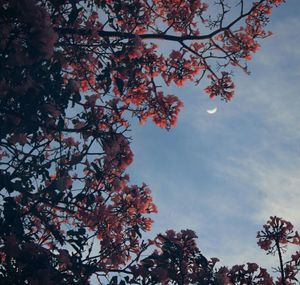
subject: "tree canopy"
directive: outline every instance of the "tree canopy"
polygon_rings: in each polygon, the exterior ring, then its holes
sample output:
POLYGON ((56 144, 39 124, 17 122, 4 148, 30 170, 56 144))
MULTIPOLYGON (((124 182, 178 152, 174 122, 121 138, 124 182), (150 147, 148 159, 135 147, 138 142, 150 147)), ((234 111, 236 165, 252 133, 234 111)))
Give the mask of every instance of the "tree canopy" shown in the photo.
MULTIPOLYGON (((273 7, 279 6, 284 0, 236 1, 217 0, 214 6, 199 0, 46 0, 0 0, 0 211, 0 284, 90 284, 90 276, 98 276, 101 283, 105 276, 111 284, 266 284, 273 284, 266 270, 254 264, 216 269, 217 259, 206 259, 197 248, 194 231, 184 230, 178 233, 169 231, 150 241, 143 241, 142 233, 151 229, 151 214, 157 212, 148 185, 131 185, 126 169, 133 160, 129 132, 131 118, 135 118, 142 124, 150 118, 159 127, 169 129, 175 125, 183 104, 176 95, 168 93, 168 85, 182 86, 187 80, 199 85, 205 77, 211 83, 203 88, 210 98, 217 96, 228 102, 234 96, 233 69, 240 68, 248 74, 247 63, 259 47, 259 40, 271 35, 265 28, 273 7), (169 43, 170 52, 160 48, 160 42, 169 43), (152 247, 156 249, 145 258, 140 257, 152 247), (123 273, 121 280, 114 273, 123 273)), ((294 233, 291 224, 273 216, 259 236, 259 245, 264 249, 281 253, 281 244, 300 244, 298 232, 294 233)), ((281 284, 291 284, 299 269, 299 251, 284 265, 280 260, 281 284)))

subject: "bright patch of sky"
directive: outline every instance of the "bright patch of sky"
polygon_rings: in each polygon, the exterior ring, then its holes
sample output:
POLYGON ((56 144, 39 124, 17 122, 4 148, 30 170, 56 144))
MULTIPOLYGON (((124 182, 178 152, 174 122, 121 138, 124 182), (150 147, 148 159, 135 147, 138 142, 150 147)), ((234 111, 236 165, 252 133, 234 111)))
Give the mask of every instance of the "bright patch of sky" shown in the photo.
POLYGON ((132 136, 133 140, 132 146, 135 156, 135 161, 129 170, 133 183, 146 182, 152 190, 159 212, 154 218, 155 222, 151 236, 171 228, 177 230, 189 228, 195 230, 199 237, 199 247, 206 256, 219 258, 227 265, 256 261, 266 267, 277 265, 277 258, 267 255, 256 246, 256 233, 267 220, 270 215, 276 215, 291 221, 300 230, 300 70, 300 0, 288 0, 286 4, 274 11, 269 28, 275 35, 261 42, 262 48, 254 57, 249 66, 252 73, 248 76, 240 71, 235 74, 235 82, 237 86, 236 95, 232 102, 227 104, 216 99, 212 101, 204 93, 201 86, 187 85, 181 89, 175 88, 169 92, 179 95, 186 105, 180 115, 178 126, 169 132, 159 129, 149 122, 144 126, 133 126, 132 136), (219 108, 215 115, 207 114, 206 109, 219 108))

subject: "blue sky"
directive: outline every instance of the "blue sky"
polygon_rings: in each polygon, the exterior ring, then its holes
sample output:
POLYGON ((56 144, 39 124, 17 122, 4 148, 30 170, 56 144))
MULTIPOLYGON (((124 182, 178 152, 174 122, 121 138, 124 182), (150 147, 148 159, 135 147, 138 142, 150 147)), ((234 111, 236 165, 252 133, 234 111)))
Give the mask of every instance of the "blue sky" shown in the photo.
POLYGON ((256 246, 256 233, 271 215, 277 215, 292 222, 300 230, 300 146, 300 0, 287 0, 286 4, 274 11, 269 28, 275 35, 260 42, 262 47, 249 64, 251 72, 250 77, 240 71, 235 73, 236 95, 232 102, 227 104, 217 99, 212 101, 204 93, 201 86, 186 85, 182 88, 171 88, 169 92, 179 95, 186 105, 180 115, 178 126, 169 132, 159 129, 149 122, 144 126, 132 125, 132 143, 135 159, 129 170, 133 183, 146 182, 150 187, 159 211, 154 217, 155 222, 151 236, 171 228, 177 230, 189 228, 195 230, 199 237, 199 247, 206 256, 220 258, 224 264, 230 265, 252 261, 258 261, 261 265, 269 267, 277 264, 276 258, 267 255, 256 246), (206 110, 216 106, 219 110, 213 115, 207 114, 206 110))

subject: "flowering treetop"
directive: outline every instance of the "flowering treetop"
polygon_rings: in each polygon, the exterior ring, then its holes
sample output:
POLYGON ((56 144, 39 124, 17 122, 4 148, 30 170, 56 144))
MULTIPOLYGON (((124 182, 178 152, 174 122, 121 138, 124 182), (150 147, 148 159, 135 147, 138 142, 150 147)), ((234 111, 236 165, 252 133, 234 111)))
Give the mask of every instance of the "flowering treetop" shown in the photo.
MULTIPOLYGON (((238 67, 247 72, 247 63, 259 47, 258 40, 271 35, 265 28, 273 7, 280 5, 284 0, 233 1, 218 0, 213 6, 202 0, 20 0, 0 0, 0 204, 1 208, 0 225, 0 257, 3 262, 0 269, 6 281, 11 284, 88 284, 89 277, 94 273, 104 274, 118 270, 121 266, 138 259, 147 246, 141 239, 141 232, 150 230, 152 222, 149 214, 157 212, 149 189, 144 183, 140 186, 129 184, 129 177, 125 172, 133 159, 128 132, 130 116, 136 117, 142 124, 150 118, 159 127, 168 129, 176 124, 179 112, 183 105, 176 95, 167 93, 169 84, 181 86, 188 80, 199 84, 205 77, 211 82, 204 90, 211 97, 219 96, 228 102, 233 96, 232 68, 238 67), (159 47, 162 42, 172 43, 171 52, 165 52, 159 47)), ((176 240, 180 243, 189 238, 192 232, 183 232, 177 237, 169 232, 167 238, 176 240)), ((155 242, 162 252, 168 251, 169 243, 161 236, 155 242)), ((176 278, 178 265, 165 262, 176 278)), ((193 245, 191 254, 200 255, 193 245)), ((193 273, 185 280, 195 280, 193 273)), ((215 261, 209 261, 209 267, 213 267, 215 261)))

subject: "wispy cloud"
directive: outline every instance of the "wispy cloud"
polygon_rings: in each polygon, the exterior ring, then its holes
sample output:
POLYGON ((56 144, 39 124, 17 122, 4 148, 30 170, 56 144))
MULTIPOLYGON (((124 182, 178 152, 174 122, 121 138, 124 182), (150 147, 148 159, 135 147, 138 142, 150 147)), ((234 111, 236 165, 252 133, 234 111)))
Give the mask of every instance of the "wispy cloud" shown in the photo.
POLYGON ((148 124, 144 127, 135 129, 133 146, 135 155, 135 163, 132 167, 133 180, 144 181, 152 188, 154 197, 159 209, 152 235, 170 228, 177 229, 190 228, 196 231, 199 237, 199 245, 205 254, 222 258, 224 264, 244 263, 255 260, 266 266, 276 266, 277 259, 266 255, 256 246, 255 233, 270 215, 277 215, 293 222, 300 229, 300 132, 300 48, 300 23, 297 11, 299 0, 289 0, 284 11, 275 14, 274 25, 270 28, 276 35, 264 41, 261 49, 250 66, 253 74, 249 77, 240 73, 235 79, 238 87, 236 97, 231 104, 209 100, 200 87, 188 86, 181 91, 185 106, 176 129, 166 133, 148 124), (218 106, 218 112, 212 116, 206 113, 207 108, 218 106))

